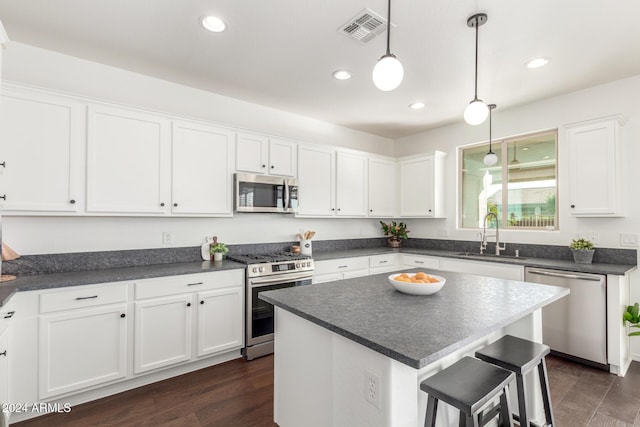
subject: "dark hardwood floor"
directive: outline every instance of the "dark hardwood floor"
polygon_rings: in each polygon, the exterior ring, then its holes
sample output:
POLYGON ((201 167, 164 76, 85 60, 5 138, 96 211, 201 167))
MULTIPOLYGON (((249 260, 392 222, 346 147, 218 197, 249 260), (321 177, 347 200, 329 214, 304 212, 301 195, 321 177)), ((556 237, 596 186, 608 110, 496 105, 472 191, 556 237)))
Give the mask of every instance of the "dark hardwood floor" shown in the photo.
MULTIPOLYGON (((96 426, 175 426, 194 427, 205 426, 228 427, 277 427, 273 420, 273 355, 248 362, 240 359, 74 407, 70 413, 48 415, 12 425, 17 427, 96 426)), ((595 369, 550 356, 547 361, 552 400, 557 427, 640 427, 640 363, 634 361, 627 375, 623 378, 595 369)))

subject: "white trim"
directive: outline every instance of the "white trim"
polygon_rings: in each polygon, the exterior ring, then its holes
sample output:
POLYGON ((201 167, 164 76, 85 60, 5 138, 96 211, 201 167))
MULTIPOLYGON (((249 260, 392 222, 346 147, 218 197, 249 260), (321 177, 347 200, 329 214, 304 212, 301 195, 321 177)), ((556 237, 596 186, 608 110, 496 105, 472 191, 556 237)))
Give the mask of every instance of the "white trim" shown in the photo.
POLYGON ((0 46, 4 46, 9 40, 8 36, 1 21, 0 22, 0 46))

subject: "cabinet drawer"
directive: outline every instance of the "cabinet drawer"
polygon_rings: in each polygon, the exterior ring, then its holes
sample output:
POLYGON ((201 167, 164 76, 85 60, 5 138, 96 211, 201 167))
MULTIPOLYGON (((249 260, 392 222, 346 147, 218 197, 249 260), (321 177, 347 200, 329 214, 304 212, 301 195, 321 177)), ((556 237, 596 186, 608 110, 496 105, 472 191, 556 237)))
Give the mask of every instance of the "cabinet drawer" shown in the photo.
POLYGON ((439 259, 435 258, 428 257, 416 255, 412 255, 402 254, 402 262, 404 266, 439 269, 440 265, 439 259))
POLYGON ((346 258, 330 260, 320 261, 315 262, 314 275, 318 275, 355 270, 369 269, 369 257, 357 257, 355 258, 346 258))
POLYGON ((232 286, 240 286, 244 284, 244 270, 240 269, 236 270, 230 270, 212 273, 194 274, 139 280, 135 283, 135 298, 140 299, 194 292, 232 286))
POLYGON ((128 281, 123 283, 111 284, 100 286, 80 286, 65 290, 48 293, 44 293, 40 295, 40 313, 45 313, 89 307, 128 301, 128 281))
POLYGON ((384 267, 393 267, 396 263, 396 254, 387 254, 371 256, 369 258, 369 265, 371 268, 384 267))

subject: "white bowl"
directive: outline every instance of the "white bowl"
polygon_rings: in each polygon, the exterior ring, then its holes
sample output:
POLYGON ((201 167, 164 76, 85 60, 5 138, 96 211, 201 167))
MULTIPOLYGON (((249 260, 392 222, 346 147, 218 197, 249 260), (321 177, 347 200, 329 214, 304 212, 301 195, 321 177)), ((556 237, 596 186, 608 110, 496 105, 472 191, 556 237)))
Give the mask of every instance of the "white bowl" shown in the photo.
MULTIPOLYGON (((438 282, 430 283, 419 283, 403 282, 395 280, 396 277, 403 273, 397 273, 389 276, 388 278, 389 282, 394 288, 400 292, 413 295, 430 295, 436 293, 445 285, 446 279, 443 277, 432 274, 428 275, 439 280, 438 282)), ((416 273, 408 273, 410 276, 416 273)))

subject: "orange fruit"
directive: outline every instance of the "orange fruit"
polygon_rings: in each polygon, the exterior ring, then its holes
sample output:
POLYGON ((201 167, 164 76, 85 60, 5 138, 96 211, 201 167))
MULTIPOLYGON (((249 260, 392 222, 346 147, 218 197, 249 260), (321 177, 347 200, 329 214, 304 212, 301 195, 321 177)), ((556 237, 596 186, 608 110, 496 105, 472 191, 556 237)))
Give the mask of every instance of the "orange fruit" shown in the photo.
POLYGON ((424 279, 429 276, 423 272, 419 272, 414 275, 414 277, 417 279, 424 279))

